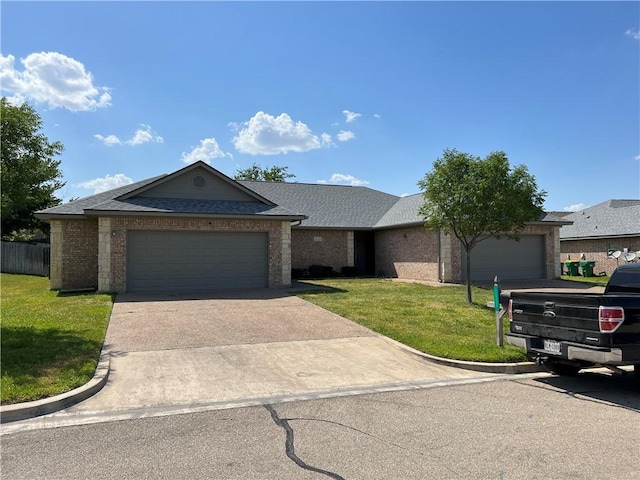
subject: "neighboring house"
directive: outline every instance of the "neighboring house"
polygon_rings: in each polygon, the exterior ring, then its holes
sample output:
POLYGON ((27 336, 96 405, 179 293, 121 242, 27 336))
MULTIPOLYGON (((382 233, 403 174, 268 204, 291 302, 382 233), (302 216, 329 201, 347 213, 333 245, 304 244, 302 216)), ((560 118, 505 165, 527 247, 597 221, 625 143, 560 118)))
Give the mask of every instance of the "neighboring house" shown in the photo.
MULTIPOLYGON (((96 288, 101 291, 166 291, 288 286, 291 282, 291 268, 305 269, 314 264, 331 266, 338 271, 343 267, 355 267, 359 274, 433 281, 458 282, 462 280, 463 249, 456 239, 437 231, 426 231, 418 214, 423 195, 398 197, 364 187, 276 182, 235 181, 202 162, 197 162, 171 174, 155 177, 38 212, 36 216, 51 223, 51 289, 96 288)), ((487 281, 498 275, 501 279, 552 278, 559 275, 559 228, 567 222, 549 214, 530 224, 520 233, 520 241, 490 239, 478 244, 473 253, 472 281, 487 281)))
POLYGON ((577 212, 566 215, 562 219, 574 222, 570 225, 565 225, 560 229, 561 257, 562 262, 567 259, 579 260, 582 253, 587 259, 596 261, 594 273, 605 272, 610 275, 618 264, 626 262, 621 256, 617 259, 611 256, 611 252, 640 252, 640 200, 618 200, 612 199, 577 212))

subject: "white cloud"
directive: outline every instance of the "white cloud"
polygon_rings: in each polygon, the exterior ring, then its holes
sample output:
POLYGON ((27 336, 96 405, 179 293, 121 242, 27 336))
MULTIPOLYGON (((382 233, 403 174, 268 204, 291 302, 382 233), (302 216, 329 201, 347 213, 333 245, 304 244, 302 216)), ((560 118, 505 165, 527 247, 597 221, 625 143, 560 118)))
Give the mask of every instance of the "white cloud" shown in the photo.
POLYGON ((158 143, 163 143, 163 137, 157 135, 150 125, 141 124, 141 128, 136 131, 131 139, 126 142, 127 144, 132 145, 138 145, 151 142, 158 143))
POLYGON ((563 208, 563 211, 568 212, 574 212, 582 210, 588 207, 589 206, 582 203, 577 203, 579 204, 574 204, 563 208))
POLYGON ((330 181, 324 180, 319 180, 315 183, 325 184, 329 183, 338 184, 345 184, 353 186, 359 186, 368 185, 369 183, 368 181, 362 180, 356 178, 351 175, 347 175, 338 173, 333 173, 329 180, 330 181))
POLYGON ((404 193, 399 196, 401 197, 406 197, 411 195, 413 194, 408 193, 404 193))
POLYGON ((204 138, 197 147, 193 147, 190 153, 183 152, 181 158, 184 163, 189 164, 194 163, 198 161, 202 161, 208 164, 210 164, 213 159, 226 157, 224 156, 232 157, 232 155, 223 151, 219 146, 215 138, 204 138))
POLYGON ((95 134, 94 137, 95 138, 101 141, 104 145, 108 146, 119 145, 121 144, 121 142, 117 136, 113 135, 104 136, 99 134, 95 134))
POLYGON ((376 113, 373 114, 374 118, 379 119, 381 118, 381 115, 376 113))
POLYGON ((636 160, 640 160, 640 155, 638 155, 633 158, 636 160))
POLYGON ((125 144, 134 146, 151 142, 156 143, 163 143, 164 139, 155 132, 150 125, 141 124, 139 129, 135 132, 132 138, 124 142, 121 141, 116 135, 112 134, 105 136, 100 134, 96 134, 93 136, 107 146, 120 145, 125 144))
POLYGON ((355 134, 351 131, 343 131, 345 130, 341 131, 337 134, 337 139, 342 142, 345 142, 355 138, 355 134))
POLYGON ((357 119, 358 117, 362 116, 362 114, 353 112, 348 110, 344 110, 341 112, 345 115, 346 121, 346 123, 351 123, 357 119))
POLYGON ((625 35, 630 37, 636 40, 640 40, 640 31, 633 29, 628 29, 625 33, 625 35))
POLYGON ((112 176, 108 175, 83 182, 77 185, 78 187, 88 189, 93 189, 95 194, 99 193, 132 183, 132 179, 121 173, 112 176))
POLYGON ((322 145, 324 147, 336 146, 335 145, 330 134, 326 133, 322 133, 320 136, 322 145))
POLYGON ((92 74, 86 70, 83 64, 74 59, 56 52, 40 52, 31 54, 20 60, 24 68, 22 72, 15 69, 15 59, 13 55, 4 56, 0 55, 0 82, 2 90, 13 93, 15 97, 46 104, 51 108, 65 108, 73 112, 94 110, 98 108, 110 106, 111 102, 111 96, 108 88, 94 85, 94 80, 92 74))
POLYGON ((300 121, 294 122, 288 114, 283 113, 275 117, 259 110, 248 122, 243 122, 242 128, 233 139, 234 146, 239 152, 254 155, 270 155, 285 154, 289 152, 304 152, 322 147, 322 140, 312 133, 308 126, 300 121))

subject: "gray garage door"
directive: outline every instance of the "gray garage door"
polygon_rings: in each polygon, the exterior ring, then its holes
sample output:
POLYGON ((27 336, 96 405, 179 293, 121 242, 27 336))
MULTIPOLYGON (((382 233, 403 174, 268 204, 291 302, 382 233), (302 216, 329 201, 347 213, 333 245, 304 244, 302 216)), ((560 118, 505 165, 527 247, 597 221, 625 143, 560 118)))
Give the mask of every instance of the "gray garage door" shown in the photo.
POLYGON ((268 287, 268 233, 242 232, 163 232, 129 231, 127 238, 127 291, 134 292, 215 290, 224 289, 268 287))
MULTIPOLYGON (((505 280, 526 279, 538 279, 545 278, 545 259, 544 236, 540 235, 522 235, 519 242, 503 237, 499 240, 492 238, 482 241, 472 250, 471 281, 483 281, 492 280, 497 275, 499 279, 505 280)), ((466 263, 463 250, 462 269, 462 277, 466 278, 466 263)))

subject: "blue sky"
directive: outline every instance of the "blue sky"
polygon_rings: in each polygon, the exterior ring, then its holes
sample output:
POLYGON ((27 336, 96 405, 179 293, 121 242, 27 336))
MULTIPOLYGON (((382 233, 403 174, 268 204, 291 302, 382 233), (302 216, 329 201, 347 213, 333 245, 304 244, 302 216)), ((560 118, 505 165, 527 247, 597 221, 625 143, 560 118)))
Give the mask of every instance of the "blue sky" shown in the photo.
POLYGON ((546 210, 576 210, 613 198, 640 198, 640 4, 636 2, 313 2, 252 3, 236 2, 89 2, 47 3, 2 1, 0 78, 3 96, 30 102, 42 116, 45 135, 66 145, 61 160, 66 185, 59 193, 65 200, 176 170, 199 158, 228 175, 253 164, 287 166, 297 182, 363 185, 397 195, 419 193, 417 184, 447 147, 483 157, 495 149, 507 152, 512 165, 525 164, 547 194, 546 210))

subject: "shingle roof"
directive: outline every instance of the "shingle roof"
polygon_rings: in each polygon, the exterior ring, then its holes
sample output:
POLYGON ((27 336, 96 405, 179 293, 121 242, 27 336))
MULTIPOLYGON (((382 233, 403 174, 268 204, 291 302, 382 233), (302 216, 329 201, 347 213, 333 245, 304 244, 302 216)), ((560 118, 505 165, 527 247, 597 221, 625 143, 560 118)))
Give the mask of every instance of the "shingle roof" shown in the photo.
POLYGON ((83 215, 85 209, 89 209, 94 208, 106 202, 149 184, 165 176, 164 174, 110 190, 86 197, 70 202, 36 212, 37 214, 58 215, 83 215))
MULTIPOLYGON (((424 220, 419 216, 418 211, 423 202, 422 194, 399 197, 366 187, 356 186, 278 182, 239 181, 240 188, 246 188, 257 194, 256 201, 232 201, 145 197, 138 197, 136 191, 163 179, 168 175, 161 175, 44 210, 36 213, 45 219, 59 215, 95 215, 102 212, 119 213, 161 214, 252 215, 301 219, 300 227, 321 228, 368 229, 421 224, 424 220), (266 202, 273 202, 275 206, 260 202, 260 196, 266 202)), ((539 221, 548 222, 562 222, 566 220, 547 214, 539 221)), ((180 174, 191 166, 173 173, 170 177, 180 174)))
POLYGON ((237 201, 207 200, 201 200, 166 198, 140 197, 134 197, 123 200, 110 200, 85 210, 89 215, 93 212, 129 212, 152 213, 185 214, 237 215, 288 216, 303 216, 280 206, 274 206, 259 202, 237 201))
POLYGON ((369 229, 374 227, 380 218, 398 201, 399 197, 365 187, 336 185, 277 182, 241 181, 238 182, 277 204, 289 209, 303 213, 309 217, 301 222, 302 227, 317 227, 363 229, 369 229))
POLYGON ((635 199, 629 200, 618 200, 612 199, 566 216, 562 220, 569 220, 574 223, 560 228, 560 239, 567 239, 597 237, 608 237, 626 235, 640 235, 640 200, 635 199))
POLYGON ((419 209, 425 201, 421 193, 399 198, 397 201, 376 224, 375 227, 382 228, 392 226, 409 224, 424 223, 424 219, 418 214, 419 209))

